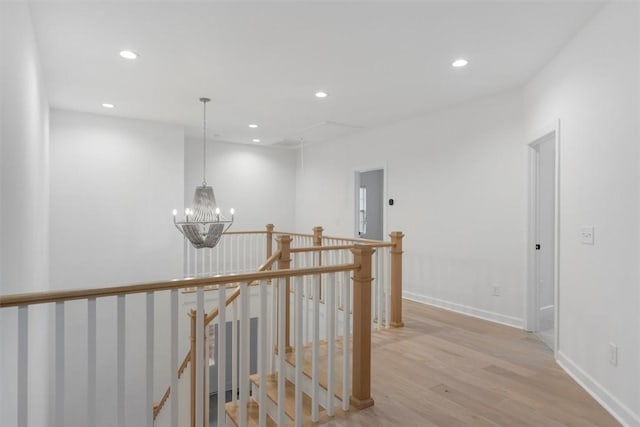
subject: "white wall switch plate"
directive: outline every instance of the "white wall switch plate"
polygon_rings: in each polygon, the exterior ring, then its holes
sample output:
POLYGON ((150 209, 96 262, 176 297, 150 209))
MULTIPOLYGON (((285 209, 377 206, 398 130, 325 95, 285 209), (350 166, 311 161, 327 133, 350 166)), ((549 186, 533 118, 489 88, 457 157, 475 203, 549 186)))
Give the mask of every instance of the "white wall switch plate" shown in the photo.
POLYGON ((594 227, 590 226, 592 227, 583 227, 580 229, 580 233, 581 243, 583 244, 590 245, 594 245, 594 227))

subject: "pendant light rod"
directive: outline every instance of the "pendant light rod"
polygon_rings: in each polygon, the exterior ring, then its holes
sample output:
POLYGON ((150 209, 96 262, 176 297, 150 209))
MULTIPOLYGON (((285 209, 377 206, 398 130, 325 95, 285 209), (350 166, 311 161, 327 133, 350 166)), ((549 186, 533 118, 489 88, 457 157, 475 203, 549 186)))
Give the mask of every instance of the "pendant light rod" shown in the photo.
POLYGON ((210 98, 203 97, 199 99, 203 104, 203 181, 202 186, 205 187, 207 186, 206 179, 206 103, 210 101, 210 98))

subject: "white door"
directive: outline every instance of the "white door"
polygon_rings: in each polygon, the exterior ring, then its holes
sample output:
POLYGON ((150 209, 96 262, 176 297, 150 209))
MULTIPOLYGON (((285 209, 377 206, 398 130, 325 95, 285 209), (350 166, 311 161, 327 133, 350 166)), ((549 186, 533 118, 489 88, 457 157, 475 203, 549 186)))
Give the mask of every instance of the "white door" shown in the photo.
POLYGON ((555 182, 555 134, 551 134, 532 147, 536 152, 536 162, 537 170, 536 177, 537 199, 536 208, 536 266, 535 270, 536 278, 535 332, 544 343, 554 350, 555 334, 555 323, 554 319, 555 307, 555 182))
POLYGON ((356 173, 356 236, 362 238, 377 240, 383 240, 383 212, 384 182, 384 171, 381 169, 356 173))

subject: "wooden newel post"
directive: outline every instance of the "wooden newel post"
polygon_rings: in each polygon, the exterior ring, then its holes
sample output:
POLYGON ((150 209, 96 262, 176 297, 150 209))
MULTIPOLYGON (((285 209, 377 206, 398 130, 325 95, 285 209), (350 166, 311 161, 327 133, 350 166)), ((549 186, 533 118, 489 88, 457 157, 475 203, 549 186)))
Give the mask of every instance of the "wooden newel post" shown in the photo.
POLYGON ((393 327, 400 327, 404 326, 402 319, 402 293, 403 289, 402 282, 402 257, 403 252, 402 245, 404 234, 398 231, 395 231, 390 234, 391 240, 394 246, 390 249, 391 255, 391 318, 390 325, 393 327))
POLYGON ((356 244, 352 252, 354 256, 354 264, 359 265, 359 269, 354 271, 353 298, 353 340, 352 363, 352 393, 349 403, 359 409, 363 409, 372 406, 374 402, 371 396, 371 330, 372 266, 372 255, 374 251, 370 246, 356 244))
POLYGON ((321 226, 316 226, 314 227, 313 228, 313 246, 322 246, 322 239, 323 227, 321 226))
MULTIPOLYGON (((266 227, 266 259, 268 259, 272 256, 273 252, 273 235, 274 225, 272 224, 267 224, 266 227)), ((271 270, 271 268, 268 269, 271 270)))
MULTIPOLYGON (((288 235, 283 235, 278 238, 278 242, 280 254, 280 257, 278 261, 278 270, 286 269, 290 269, 291 260, 290 251, 292 238, 288 235)), ((285 318, 285 350, 287 353, 292 351, 290 340, 290 296, 290 278, 285 278, 285 311, 286 309, 285 318)))

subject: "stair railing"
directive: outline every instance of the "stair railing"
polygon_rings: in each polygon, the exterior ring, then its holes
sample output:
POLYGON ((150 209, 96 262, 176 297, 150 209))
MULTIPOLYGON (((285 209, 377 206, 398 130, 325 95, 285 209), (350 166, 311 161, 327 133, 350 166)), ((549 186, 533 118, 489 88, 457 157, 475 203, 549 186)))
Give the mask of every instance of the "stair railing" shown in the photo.
MULTIPOLYGON (((156 418, 163 413, 168 425, 204 426, 207 414, 205 399, 208 395, 208 350, 205 326, 216 320, 219 325, 226 325, 228 306, 233 310, 232 337, 239 345, 240 351, 232 355, 233 375, 233 400, 238 403, 238 425, 245 425, 251 412, 248 351, 250 336, 250 288, 259 290, 258 340, 259 350, 257 394, 260 425, 264 425, 267 416, 274 415, 280 426, 295 417, 295 424, 299 426, 303 398, 297 398, 303 387, 296 388, 295 415, 285 414, 283 405, 279 406, 276 414, 266 413, 267 375, 277 374, 278 395, 285 393, 287 381, 296 381, 308 375, 303 366, 308 350, 311 361, 311 419, 317 422, 321 406, 332 416, 337 405, 347 411, 350 406, 360 408, 374 404, 370 394, 370 372, 372 309, 372 280, 373 254, 382 248, 388 248, 401 260, 395 274, 392 254, 390 278, 401 278, 402 233, 394 243, 330 238, 297 234, 287 236, 268 225, 263 236, 252 238, 261 249, 250 249, 270 256, 257 272, 80 290, 0 296, 0 309, 15 310, 17 328, 15 337, 18 365, 16 371, 19 403, 17 410, 18 425, 28 425, 28 367, 30 315, 36 305, 47 304, 53 308, 53 365, 57 367, 53 375, 52 417, 54 425, 65 425, 65 335, 66 306, 72 301, 85 301, 87 316, 87 371, 88 420, 96 419, 97 405, 96 357, 97 351, 97 307, 114 305, 115 322, 114 375, 115 389, 114 426, 128 426, 130 414, 125 413, 125 388, 130 376, 140 375, 145 403, 138 425, 153 426, 156 418), (157 404, 153 406, 155 349, 158 344, 154 319, 157 305, 168 295, 169 334, 167 339, 172 367, 178 366, 179 291, 196 288, 196 309, 192 315, 192 346, 178 369, 170 368, 170 384, 157 404), (126 315, 132 311, 142 312, 146 338, 132 349, 126 339, 129 328, 126 315), (146 369, 143 374, 125 372, 125 361, 129 352, 144 352, 146 369), (204 288, 218 291, 218 306, 208 313, 204 311, 204 288), (326 346, 327 375, 324 382, 319 374, 320 350, 326 346), (194 410, 179 410, 180 395, 192 395, 194 410), (342 378, 336 383, 336 347, 341 351, 342 378), (136 311, 134 295, 145 295, 143 307, 136 311), (310 247, 291 247, 294 241, 313 243, 310 247), (340 405, 336 404, 336 388, 341 388, 340 405), (289 267, 283 254, 289 251, 289 267), (271 270, 277 261, 279 270, 271 270), (227 296, 227 287, 235 289, 227 296), (281 247, 273 252, 275 242, 281 247), (269 300, 276 303, 271 310, 269 300)), ((224 327, 218 327, 216 367, 218 371, 218 390, 224 391, 224 327)), ((219 422, 234 410, 221 399, 218 403, 219 422)), ((394 326, 392 310, 390 324, 394 326)))
MULTIPOLYGON (((390 241, 380 241, 368 239, 335 237, 323 235, 324 229, 320 226, 314 226, 312 234, 292 233, 270 230, 275 235, 289 235, 292 239, 291 245, 293 255, 291 265, 296 266, 321 266, 325 257, 328 262, 334 263, 350 257, 349 248, 356 244, 366 245, 375 249, 372 265, 373 294, 372 299, 372 319, 374 328, 379 329, 403 326, 402 315, 402 278, 403 242, 404 234, 399 231, 390 232, 390 241), (313 252, 308 248, 322 246, 343 247, 325 255, 320 252, 313 252)), ((311 299, 312 286, 306 282, 304 293, 305 298, 311 299)), ((320 286, 321 303, 325 301, 323 297, 325 289, 321 281, 320 286)), ((341 310, 344 305, 341 292, 337 296, 341 310)))

